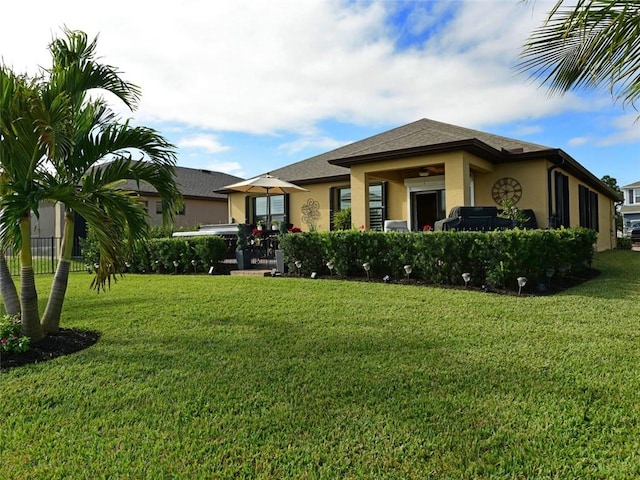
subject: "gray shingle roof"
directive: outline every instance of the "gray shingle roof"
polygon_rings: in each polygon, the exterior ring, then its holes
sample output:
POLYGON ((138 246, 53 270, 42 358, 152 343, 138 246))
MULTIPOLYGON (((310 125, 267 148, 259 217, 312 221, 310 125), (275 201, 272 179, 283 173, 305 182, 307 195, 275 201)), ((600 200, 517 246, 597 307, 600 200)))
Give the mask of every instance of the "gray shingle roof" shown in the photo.
POLYGON ((626 189, 631 189, 640 188, 640 181, 639 181, 621 187, 619 188, 626 189))
MULTIPOLYGON (((194 197, 217 199, 227 199, 226 194, 214 192, 225 186, 231 184, 244 180, 243 178, 220 172, 216 172, 202 169, 196 169, 177 166, 175 169, 177 183, 182 194, 185 198, 194 197)), ((158 193, 152 186, 145 182, 141 182, 139 189, 134 181, 129 181, 119 186, 119 188, 137 191, 141 193, 158 193)))
POLYGON ((333 161, 345 160, 362 156, 367 156, 423 147, 434 147, 439 145, 476 139, 497 150, 520 150, 524 153, 550 150, 552 148, 545 146, 453 125, 428 119, 422 119, 344 146, 331 151, 281 168, 270 172, 272 175, 288 181, 302 183, 317 179, 349 175, 349 169, 328 162, 333 161))

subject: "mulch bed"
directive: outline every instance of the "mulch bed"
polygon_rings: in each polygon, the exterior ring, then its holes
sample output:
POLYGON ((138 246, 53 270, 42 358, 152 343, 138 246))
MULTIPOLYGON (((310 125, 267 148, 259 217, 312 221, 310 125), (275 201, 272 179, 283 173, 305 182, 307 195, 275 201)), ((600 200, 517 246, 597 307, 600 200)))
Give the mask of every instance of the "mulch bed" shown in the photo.
MULTIPOLYGON (((578 274, 567 275, 560 277, 554 276, 549 283, 542 286, 536 285, 529 283, 523 288, 520 296, 547 296, 556 294, 583 283, 600 275, 600 271, 593 268, 588 268, 578 274)), ((411 278, 399 278, 395 279, 391 279, 386 283, 449 289, 465 289, 503 295, 518 295, 518 291, 514 289, 505 289, 498 287, 483 288, 475 286, 470 286, 466 288, 462 285, 442 285, 430 283, 424 281, 411 278)), ((362 282, 383 283, 384 279, 371 277, 368 281, 366 277, 346 277, 338 275, 329 276, 323 275, 321 276, 316 276, 316 279, 331 279, 362 282)), ((297 277, 298 275, 294 273, 287 273, 282 276, 297 277)))
POLYGON ((44 339, 32 345, 28 352, 20 353, 13 352, 9 353, 2 353, 0 360, 0 371, 7 371, 10 369, 28 364, 39 363, 83 350, 93 345, 98 341, 100 334, 94 331, 71 329, 61 329, 58 333, 46 335, 44 339))

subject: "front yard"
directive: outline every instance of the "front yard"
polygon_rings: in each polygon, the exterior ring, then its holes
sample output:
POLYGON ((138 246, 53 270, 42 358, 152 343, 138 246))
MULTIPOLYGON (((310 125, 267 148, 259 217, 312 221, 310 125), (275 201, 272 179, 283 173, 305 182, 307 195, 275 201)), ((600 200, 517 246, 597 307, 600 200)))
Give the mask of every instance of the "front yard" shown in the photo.
MULTIPOLYGON (((4 479, 103 478, 629 478, 640 477, 640 304, 640 254, 626 250, 597 254, 594 265, 603 275, 558 295, 541 297, 503 296, 472 291, 301 278, 256 278, 215 276, 127 275, 105 294, 90 291, 88 274, 72 274, 62 326, 99 330, 102 336, 96 345, 77 354, 0 373, 0 477, 4 479)), ((52 276, 38 277, 39 291, 46 292, 52 276)))

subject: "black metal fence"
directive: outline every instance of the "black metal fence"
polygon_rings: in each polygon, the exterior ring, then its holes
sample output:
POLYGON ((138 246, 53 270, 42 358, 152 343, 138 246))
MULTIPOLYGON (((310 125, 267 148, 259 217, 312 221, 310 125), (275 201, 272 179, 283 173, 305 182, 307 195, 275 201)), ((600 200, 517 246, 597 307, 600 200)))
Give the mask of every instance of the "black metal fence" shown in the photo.
MULTIPOLYGON (((50 274, 55 272, 60 251, 61 238, 57 237, 31 237, 31 248, 34 271, 37 274, 50 274)), ((87 268, 85 264, 84 259, 81 255, 81 250, 80 239, 76 238, 74 243, 72 260, 71 261, 71 271, 83 271, 87 268)), ((5 254, 10 271, 14 275, 19 275, 20 271, 20 259, 18 251, 8 250, 5 254)))

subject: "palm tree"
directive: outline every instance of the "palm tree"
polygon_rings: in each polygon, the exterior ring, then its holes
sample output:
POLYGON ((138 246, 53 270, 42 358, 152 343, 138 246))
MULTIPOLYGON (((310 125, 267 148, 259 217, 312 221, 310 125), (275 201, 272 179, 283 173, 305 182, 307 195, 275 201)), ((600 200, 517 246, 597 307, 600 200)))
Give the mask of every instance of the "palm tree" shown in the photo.
POLYGON ((616 100, 622 100, 623 105, 635 105, 640 96, 640 2, 634 0, 579 0, 572 6, 566 6, 564 1, 557 2, 543 25, 533 31, 525 44, 521 55, 522 61, 518 67, 523 72, 529 72, 533 77, 542 79, 542 83, 549 85, 551 93, 563 93, 573 88, 607 86, 616 100))
POLYGON ((55 174, 47 184, 49 189, 47 196, 63 203, 65 207, 65 222, 58 266, 42 321, 45 332, 54 332, 58 330, 69 271, 76 214, 82 216, 99 240, 100 262, 94 282, 96 288, 101 289, 122 268, 128 247, 122 239, 126 238, 130 245, 147 239, 147 216, 135 192, 120 189, 118 185, 127 180, 143 181, 153 186, 162 198, 167 220, 171 220, 180 199, 180 194, 174 178, 174 148, 152 129, 111 122, 102 123, 101 107, 91 103, 83 109, 83 113, 94 114, 94 122, 77 122, 78 130, 70 155, 55 160, 55 174), (148 161, 141 161, 130 158, 133 151, 141 152, 148 161), (106 158, 111 160, 101 164, 106 158))
MULTIPOLYGON (((31 254, 30 233, 30 213, 36 211, 39 200, 39 185, 38 166, 48 151, 46 129, 43 123, 39 121, 43 110, 37 83, 24 76, 17 76, 9 69, 2 65, 0 72, 0 163, 1 169, 0 182, 0 251, 10 247, 20 250, 21 276, 20 300, 22 320, 22 334, 29 336, 34 342, 40 340, 44 335, 39 319, 37 304, 37 295, 31 254)), ((11 279, 3 276, 8 273, 8 269, 0 269, 2 292, 13 293, 8 283, 12 283, 11 279)))
MULTIPOLYGON (((95 60, 96 39, 88 43, 86 33, 65 30, 65 38, 54 40, 50 46, 53 59, 52 68, 23 88, 27 101, 17 104, 9 80, 5 90, 0 82, 0 108, 6 103, 13 109, 3 110, 0 138, 1 191, 7 193, 0 198, 0 246, 14 244, 21 247, 21 290, 20 301, 23 323, 23 333, 35 341, 42 338, 44 331, 38 319, 37 299, 30 250, 30 213, 37 213, 40 200, 50 200, 63 203, 65 207, 65 223, 59 262, 43 321, 46 331, 57 331, 66 290, 73 239, 75 213, 82 215, 96 233, 100 247, 101 259, 94 286, 104 288, 117 271, 124 247, 123 237, 135 242, 145 237, 147 224, 145 213, 135 194, 115 188, 118 182, 127 179, 146 181, 157 188, 165 207, 166 219, 170 220, 180 201, 180 195, 174 179, 175 156, 173 147, 153 130, 118 122, 104 99, 88 100, 88 91, 98 89, 113 93, 130 109, 135 108, 139 95, 139 88, 122 80, 116 70, 95 60), (133 150, 140 153, 145 162, 132 159, 133 150), (111 159, 108 164, 96 167, 99 161, 111 159)), ((17 79, 8 68, 3 67, 6 79, 17 79)))

